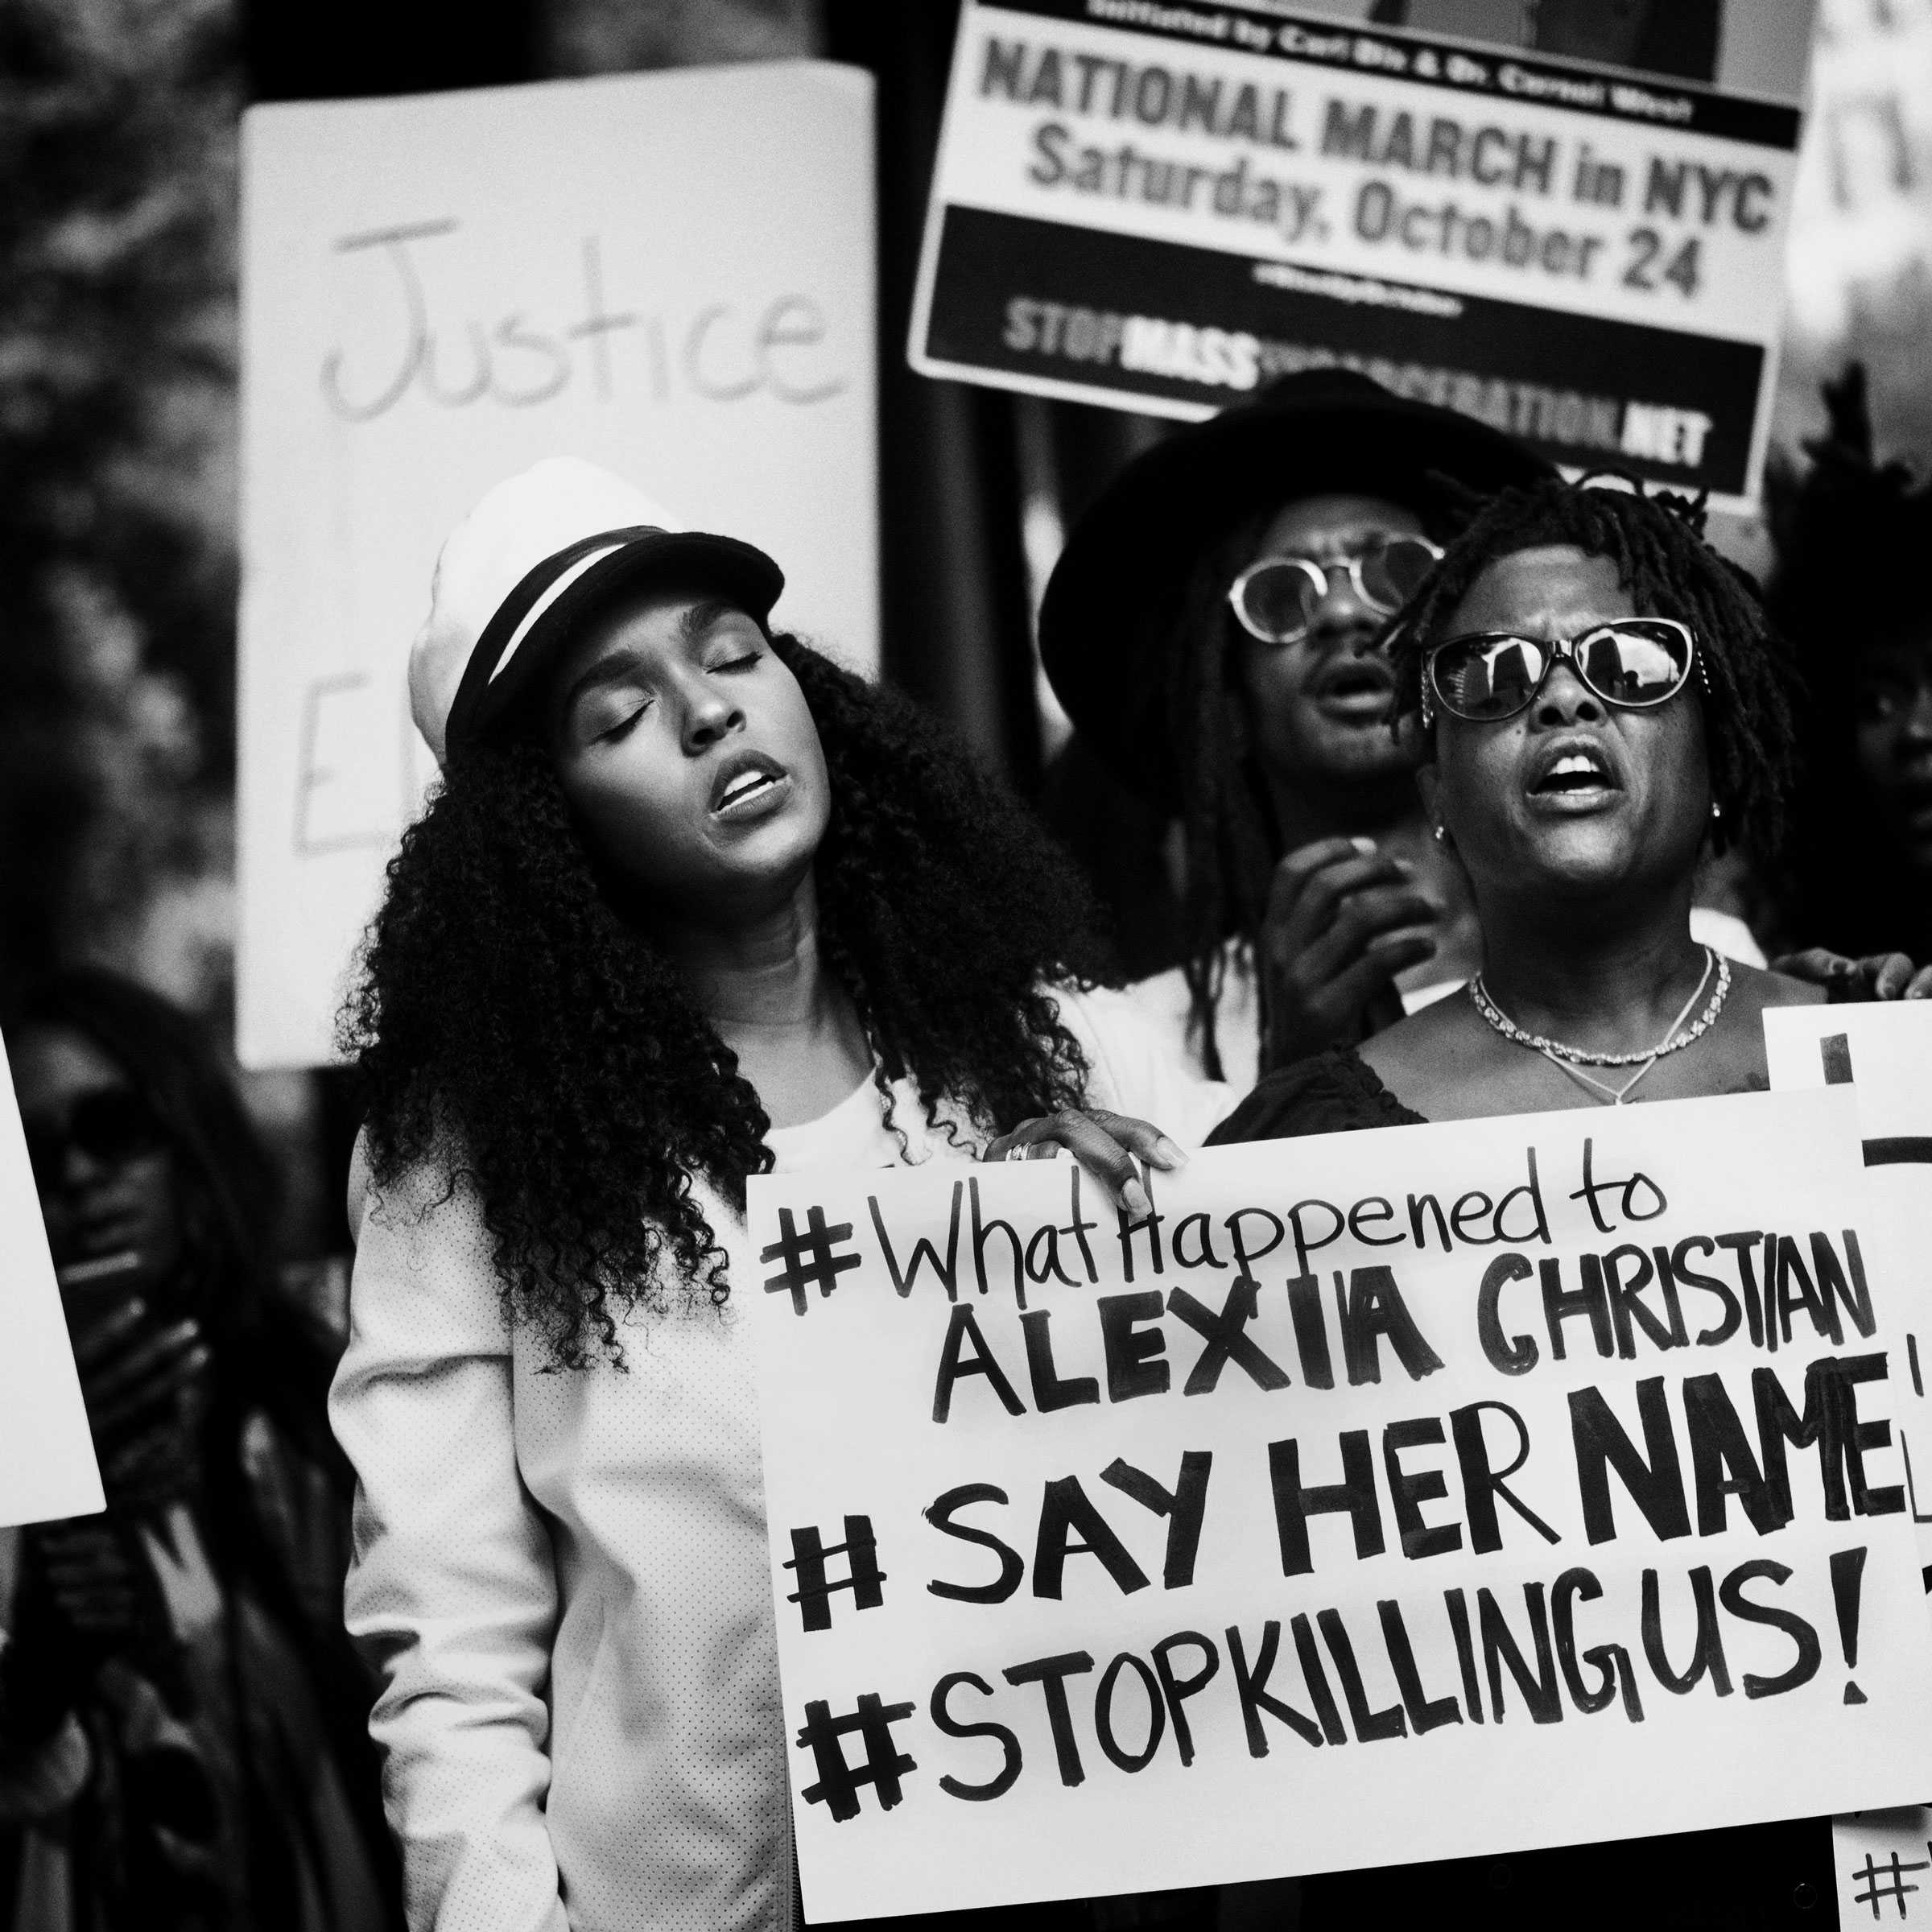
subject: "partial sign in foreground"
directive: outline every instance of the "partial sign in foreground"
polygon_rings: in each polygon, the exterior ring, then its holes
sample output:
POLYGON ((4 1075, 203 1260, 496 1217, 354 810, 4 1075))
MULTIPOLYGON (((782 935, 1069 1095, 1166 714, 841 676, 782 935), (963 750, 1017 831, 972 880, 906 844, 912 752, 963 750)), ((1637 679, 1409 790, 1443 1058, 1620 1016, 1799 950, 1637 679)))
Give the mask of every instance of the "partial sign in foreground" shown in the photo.
POLYGON ((1476 7, 1411 0, 1398 31, 1320 18, 1331 6, 1144 6, 1122 0, 971 0, 962 12, 910 340, 912 365, 928 374, 1183 416, 1206 416, 1282 374, 1340 361, 1398 390, 1478 416, 1570 466, 1617 464, 1736 500, 1755 494, 1773 386, 1783 257, 1813 0, 1724 0, 1703 9, 1476 7))
POLYGON ((0 1351, 0 1527, 97 1513, 104 1506, 101 1482, 5 1052, 0 1050, 0 1331, 6 1338, 0 1351))
POLYGON ((1877 1268, 1860 1229, 1862 1168, 1850 1095, 1833 1090, 1394 1129, 1210 1152, 1155 1187, 1155 1217, 1129 1226, 1070 1162, 757 1179, 740 1294, 759 1348, 774 1591, 804 1902, 819 1920, 1232 1880, 1683 1830, 1909 1802, 1932 1785, 1932 1646, 1889 1420, 1905 1284, 1877 1268))

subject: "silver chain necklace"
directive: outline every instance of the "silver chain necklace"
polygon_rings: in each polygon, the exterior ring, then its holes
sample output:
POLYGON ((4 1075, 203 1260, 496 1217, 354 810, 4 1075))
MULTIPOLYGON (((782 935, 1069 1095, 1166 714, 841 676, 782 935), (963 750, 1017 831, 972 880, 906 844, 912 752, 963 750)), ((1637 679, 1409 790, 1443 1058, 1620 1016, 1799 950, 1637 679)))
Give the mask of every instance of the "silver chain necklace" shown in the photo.
POLYGON ((1612 1104, 1620 1104, 1661 1058, 1687 1047, 1707 1031, 1717 1018, 1727 998, 1731 983, 1730 962, 1705 944, 1705 964, 1699 981, 1658 1046, 1646 1051, 1604 1054, 1525 1032, 1495 1004, 1480 972, 1468 983, 1469 996, 1480 1014, 1493 1030, 1515 1043, 1539 1053, 1568 1076, 1612 1104), (1625 1066, 1640 1063, 1636 1072, 1620 1086, 1613 1086, 1582 1071, 1583 1066, 1625 1066), (1695 1021, 1686 1028, 1684 1022, 1710 980, 1715 967, 1718 980, 1708 1003, 1695 1021))

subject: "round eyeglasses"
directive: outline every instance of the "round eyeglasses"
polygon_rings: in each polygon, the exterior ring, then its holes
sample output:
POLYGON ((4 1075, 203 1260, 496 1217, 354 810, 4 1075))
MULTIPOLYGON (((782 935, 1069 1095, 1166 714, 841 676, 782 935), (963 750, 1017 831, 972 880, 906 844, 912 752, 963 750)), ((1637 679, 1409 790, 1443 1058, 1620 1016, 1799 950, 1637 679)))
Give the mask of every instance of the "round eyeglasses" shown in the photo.
POLYGON ((1302 555, 1285 555, 1261 558, 1243 572, 1228 588, 1228 601, 1237 620, 1251 635, 1264 643, 1287 644, 1306 636, 1329 588, 1331 572, 1344 568, 1358 600, 1381 615, 1392 615, 1406 604, 1443 553, 1439 547, 1421 536, 1402 535, 1377 539, 1356 552, 1327 562, 1302 555))

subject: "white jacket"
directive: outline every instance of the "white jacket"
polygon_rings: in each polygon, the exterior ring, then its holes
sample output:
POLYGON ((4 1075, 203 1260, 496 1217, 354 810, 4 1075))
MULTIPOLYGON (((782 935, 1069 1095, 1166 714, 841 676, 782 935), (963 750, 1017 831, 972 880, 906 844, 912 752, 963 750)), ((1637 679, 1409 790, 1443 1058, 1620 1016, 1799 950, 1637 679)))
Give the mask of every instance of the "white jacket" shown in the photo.
MULTIPOLYGON (((370 1187, 359 1154, 349 1206, 360 1236, 352 1286, 351 1339, 331 1395, 331 1418, 359 1476, 353 1559, 345 1592, 349 1627, 385 1675, 371 1729, 384 1751, 387 1814, 402 1844, 411 1932, 629 1932, 785 1927, 792 1908, 786 1764, 750 1356, 735 1309, 631 1319, 623 1331, 628 1368, 549 1373, 542 1338, 506 1323, 478 1203, 427 1171, 386 1196, 370 1187)), ((1121 995, 1063 994, 1063 1012, 1094 1067, 1089 1102, 1152 1120, 1186 1145, 1196 1143, 1236 1096, 1200 1080, 1121 995)), ((770 1137, 778 1167, 894 1164, 902 1155, 868 1087, 820 1120, 770 1137)), ((918 1158, 961 1159, 902 1088, 894 1112, 918 1158)), ((707 1216, 727 1245, 742 1224, 708 1191, 707 1216)))

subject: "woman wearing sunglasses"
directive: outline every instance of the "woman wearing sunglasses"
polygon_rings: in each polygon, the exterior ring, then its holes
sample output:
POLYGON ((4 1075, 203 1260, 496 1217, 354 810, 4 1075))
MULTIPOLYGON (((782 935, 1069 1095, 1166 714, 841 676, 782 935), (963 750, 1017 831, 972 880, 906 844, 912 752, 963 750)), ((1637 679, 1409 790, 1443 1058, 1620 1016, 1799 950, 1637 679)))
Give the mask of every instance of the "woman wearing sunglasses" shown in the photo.
POLYGON ((328 1432, 324 1400, 338 1346, 275 1284, 270 1267, 276 1173, 217 1055, 192 1019, 142 987, 88 971, 47 982, 9 1016, 8 1055, 107 1498, 105 1513, 0 1537, 0 1926, 30 1932, 69 1925, 101 1932, 373 1932, 401 1918, 373 1753, 361 1730, 369 1685, 341 1630, 337 1600, 347 1553, 349 1473, 328 1432))
MULTIPOLYGON (((1147 1009, 1188 1043, 1203 1067, 1241 1082, 1329 1043, 1357 1042, 1420 999, 1466 980, 1481 964, 1480 936, 1462 872, 1432 840, 1414 782, 1421 745, 1414 720, 1393 717, 1393 668, 1379 648, 1382 631, 1466 520, 1472 498, 1551 476, 1543 460, 1483 423, 1389 391, 1353 371, 1322 368, 1280 378, 1251 402, 1169 438, 1119 476, 1075 529, 1042 601, 1042 660, 1080 734, 1137 791, 1177 819, 1184 879, 1177 927, 1183 964, 1137 989, 1147 1009)), ((1699 906, 1700 928, 1728 952, 1762 964, 1742 921, 1699 906)))
MULTIPOLYGON (((1776 847, 1793 778, 1792 672, 1746 580, 1701 542, 1699 519, 1681 500, 1554 482, 1501 495, 1455 541, 1405 617, 1393 646, 1402 711, 1426 735, 1422 780, 1435 833, 1466 870, 1482 923, 1484 965, 1468 986, 1353 1049, 1333 1049, 1269 1076, 1211 1138, 1228 1141, 1730 1092, 1765 1085, 1764 1009, 1824 1000, 1821 987, 1725 960, 1692 933, 1692 886, 1706 847, 1737 840, 1764 853, 1776 847)), ((1652 1924, 1666 1900, 1675 1925, 1781 1922, 1741 1913, 1734 1875, 1752 1870, 1773 1903, 1830 1897, 1829 1833, 1819 1826, 1780 1826, 1535 1855, 1526 1861, 1463 1861, 1307 1880, 1305 1932, 1349 1926, 1450 1922, 1459 1907, 1492 1927, 1542 1926, 1558 1897, 1566 1926, 1652 1924)), ((1897 961, 1880 975, 1882 990, 1927 992, 1897 961)))

